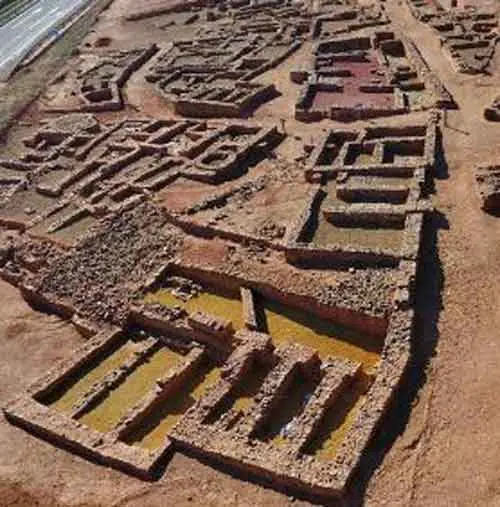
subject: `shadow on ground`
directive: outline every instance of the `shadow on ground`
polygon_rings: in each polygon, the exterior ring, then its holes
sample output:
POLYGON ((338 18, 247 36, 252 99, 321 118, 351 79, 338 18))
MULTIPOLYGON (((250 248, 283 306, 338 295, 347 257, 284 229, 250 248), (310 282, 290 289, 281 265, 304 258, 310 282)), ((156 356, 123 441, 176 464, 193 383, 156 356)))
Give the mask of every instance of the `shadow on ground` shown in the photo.
POLYGON ((419 391, 427 381, 427 368, 434 354, 439 337, 438 325, 440 313, 442 309, 442 291, 444 284, 444 277, 438 251, 438 230, 450 228, 448 222, 444 215, 437 211, 428 217, 421 247, 421 261, 418 276, 416 295, 416 314, 410 364, 402 383, 386 415, 380 428, 363 458, 358 472, 355 476, 344 502, 330 505, 359 506, 363 505, 368 482, 375 471, 381 464, 387 452, 392 446, 397 438, 403 433, 408 423, 414 401, 419 391))
MULTIPOLYGON (((364 505, 366 491, 370 480, 383 461, 385 456, 396 440, 404 432, 409 420, 413 404, 420 390, 426 383, 428 367, 433 356, 439 339, 438 323, 442 305, 442 291, 445 280, 439 255, 438 238, 439 231, 449 229, 449 224, 445 215, 437 210, 427 215, 420 251, 420 259, 415 296, 415 320, 410 363, 399 389, 369 447, 364 454, 357 472, 354 476, 346 494, 342 499, 325 501, 324 497, 313 499, 310 495, 302 495, 300 491, 277 487, 272 481, 267 481, 256 475, 250 475, 203 457, 197 456, 188 450, 179 449, 185 454, 241 480, 245 480, 280 491, 295 498, 318 504, 333 507, 355 507, 364 505)), ((433 173, 425 184, 423 191, 428 196, 435 193, 434 179, 444 180, 449 178, 448 166, 443 151, 441 134, 439 131, 437 140, 435 165, 433 173)))
MULTIPOLYGON (((427 216, 421 247, 421 259, 417 282, 415 307, 416 313, 411 360, 403 381, 379 429, 362 459, 358 472, 354 476, 345 497, 339 500, 327 501, 323 498, 313 498, 309 495, 302 495, 299 491, 279 487, 271 481, 265 480, 258 476, 245 473, 197 454, 187 449, 176 449, 237 479, 253 482, 267 488, 271 488, 290 496, 320 505, 335 507, 355 507, 363 505, 366 491, 371 478, 396 440, 404 431, 409 420, 413 403, 420 389, 427 382, 427 368, 434 354, 439 337, 438 328, 439 317, 442 307, 441 293, 444 285, 444 276, 439 257, 438 242, 438 231, 450 228, 446 217, 437 211, 427 216)), ((158 477, 165 472, 166 462, 159 472, 158 477)))

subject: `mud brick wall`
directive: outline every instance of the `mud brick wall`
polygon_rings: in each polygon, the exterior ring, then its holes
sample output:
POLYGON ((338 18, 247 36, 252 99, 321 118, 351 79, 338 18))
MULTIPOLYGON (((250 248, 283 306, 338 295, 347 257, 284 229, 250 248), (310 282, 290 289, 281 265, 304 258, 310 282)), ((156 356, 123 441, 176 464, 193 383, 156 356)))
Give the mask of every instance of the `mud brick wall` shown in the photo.
POLYGON ((292 386, 295 377, 299 371, 306 375, 317 369, 320 361, 318 355, 314 350, 293 344, 282 346, 275 350, 278 361, 267 376, 256 397, 260 398, 259 393, 263 394, 262 398, 254 409, 247 416, 243 422, 235 427, 235 431, 243 435, 250 435, 250 438, 259 434, 272 417, 274 412, 279 409, 280 403, 286 398, 286 394, 292 386))
POLYGON ((210 239, 216 237, 232 241, 236 243, 245 244, 253 244, 276 250, 282 250, 286 247, 279 242, 270 240, 263 237, 259 237, 244 233, 226 229, 220 226, 209 225, 205 225, 178 217, 172 214, 169 214, 169 221, 174 225, 181 228, 187 233, 192 235, 210 239))
POLYGON ((188 316, 188 323, 195 329, 200 331, 205 334, 213 335, 216 339, 221 341, 226 340, 227 346, 230 346, 234 332, 231 322, 223 319, 212 316, 202 312, 194 312, 188 316))
POLYGON ((178 100, 174 99, 175 111, 178 114, 190 117, 205 117, 209 118, 211 117, 215 118, 226 117, 240 117, 240 107, 236 104, 220 102, 216 102, 200 101, 195 99, 187 100, 188 99, 178 100))
MULTIPOLYGON (((176 99, 172 95, 170 99, 175 107, 175 112, 184 116, 215 118, 234 117, 239 117, 250 108, 256 108, 277 93, 274 85, 258 85, 249 89, 246 96, 237 102, 207 101, 200 99, 176 99)), ((235 82, 235 90, 239 89, 238 84, 235 82)))

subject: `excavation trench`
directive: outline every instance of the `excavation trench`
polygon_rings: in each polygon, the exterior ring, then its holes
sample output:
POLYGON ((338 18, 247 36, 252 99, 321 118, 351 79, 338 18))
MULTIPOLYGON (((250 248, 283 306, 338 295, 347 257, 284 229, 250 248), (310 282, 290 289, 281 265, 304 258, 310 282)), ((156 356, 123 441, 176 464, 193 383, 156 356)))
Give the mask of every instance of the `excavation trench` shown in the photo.
POLYGON ((136 429, 125 437, 123 441, 129 444, 135 444, 152 451, 162 447, 170 431, 189 408, 206 393, 208 389, 216 383, 220 377, 221 370, 208 360, 203 360, 189 375, 186 381, 182 383, 181 387, 154 406, 149 415, 140 422, 136 429))
POLYGON ((56 389, 51 392, 40 400, 43 403, 65 413, 71 413, 73 406, 77 404, 88 392, 92 386, 98 382, 129 359, 136 349, 134 342, 129 340, 125 342, 121 341, 116 344, 108 351, 102 353, 101 357, 93 361, 89 361, 84 364, 79 371, 72 375, 56 389))
POLYGON ((368 338, 360 333, 296 308, 290 307, 278 302, 261 298, 258 303, 263 306, 265 319, 265 328, 277 345, 285 343, 298 343, 316 350, 322 360, 335 356, 362 363, 363 369, 369 373, 375 369, 379 361, 383 345, 383 340, 368 338))
POLYGON ((161 347, 139 367, 126 377, 125 381, 109 393, 107 397, 93 409, 83 415, 79 420, 94 429, 103 432, 111 431, 125 414, 147 394, 153 387, 157 379, 163 377, 167 372, 180 364, 183 360, 183 356, 165 347, 161 347))

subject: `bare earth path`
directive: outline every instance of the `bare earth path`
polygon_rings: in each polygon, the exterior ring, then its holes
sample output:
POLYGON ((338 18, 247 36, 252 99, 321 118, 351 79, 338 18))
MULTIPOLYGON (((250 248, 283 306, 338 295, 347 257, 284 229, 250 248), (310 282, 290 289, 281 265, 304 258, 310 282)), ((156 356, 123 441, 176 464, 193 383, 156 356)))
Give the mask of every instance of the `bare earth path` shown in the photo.
MULTIPOLYGON (((437 183, 436 205, 443 218, 439 220, 438 243, 442 277, 442 308, 438 325, 439 341, 429 369, 429 381, 419 394, 408 425, 387 456, 368 488, 367 505, 458 506, 500 505, 500 458, 497 452, 500 444, 500 401, 496 395, 500 381, 500 351, 498 344, 500 321, 499 289, 500 281, 500 221, 480 212, 473 179, 473 169, 476 164, 492 162, 500 157, 500 127, 482 121, 482 110, 499 91, 498 76, 476 78, 458 77, 440 51, 438 42, 428 29, 414 20, 404 5, 391 0, 387 3, 391 16, 415 42, 454 96, 460 108, 457 112, 449 112, 443 136, 449 178, 437 183)), ((417 340, 432 340, 432 322, 424 320, 430 315, 424 311, 417 340)))
MULTIPOLYGON (((346 505, 434 507, 447 506, 500 506, 500 398, 496 395, 500 381, 500 297, 500 219, 488 216, 480 210, 473 179, 473 170, 476 165, 500 160, 500 124, 486 123, 482 118, 482 110, 500 91, 499 75, 471 77, 457 75, 441 51, 438 40, 429 28, 414 20, 403 1, 387 0, 387 9, 392 20, 413 40, 455 98, 460 109, 448 113, 442 139, 447 160, 436 183, 435 204, 437 212, 429 228, 428 261, 424 265, 417 338, 415 353, 418 373, 432 351, 425 384, 408 395, 403 395, 391 415, 386 434, 381 434, 368 466, 367 481, 356 485, 358 493, 347 500, 346 505), (409 397, 413 405, 410 412, 407 406, 409 397)), ((192 505, 265 506, 306 505, 263 487, 237 479, 179 454, 174 457, 164 478, 152 485, 90 463, 41 441, 10 425, 0 415, 0 506, 179 506, 192 505)), ((0 362, 0 405, 76 348, 83 338, 56 319, 33 312, 24 302, 16 289, 0 280, 0 355, 10 360, 0 362)), ((288 86, 287 93, 256 113, 255 118, 265 123, 270 114, 282 115, 294 133, 309 137, 320 127, 298 125, 290 118, 292 110, 287 101, 298 92, 282 71, 270 72, 268 78, 288 86)))
MULTIPOLYGON (((0 415, 0 505, 21 507, 90 506, 122 507, 129 506, 181 506, 198 505, 211 506, 228 505, 251 506, 255 505, 280 506, 289 504, 288 497, 250 483, 240 481, 177 453, 169 465, 168 471, 159 482, 153 484, 144 482, 113 470, 100 467, 42 441, 11 425, 0 415)), ((0 404, 5 404, 12 397, 12 393, 24 388, 60 360, 69 355, 83 340, 70 325, 63 323, 57 318, 37 313, 25 303, 17 289, 0 280, 0 355, 10 360, 0 362, 0 404)))

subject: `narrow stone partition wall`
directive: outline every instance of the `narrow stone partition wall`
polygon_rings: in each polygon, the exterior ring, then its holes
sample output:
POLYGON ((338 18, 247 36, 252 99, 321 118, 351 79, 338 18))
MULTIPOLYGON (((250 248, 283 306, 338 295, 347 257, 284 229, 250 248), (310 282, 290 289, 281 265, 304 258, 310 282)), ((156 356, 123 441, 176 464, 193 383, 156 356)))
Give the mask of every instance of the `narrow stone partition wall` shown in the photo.
POLYGON ((454 108, 455 104, 451 96, 436 76, 429 68, 414 44, 403 36, 390 31, 377 29, 369 31, 364 30, 360 35, 347 37, 343 35, 325 39, 317 43, 310 58, 309 64, 291 72, 290 76, 291 80, 304 86, 295 105, 295 118, 301 121, 316 121, 326 118, 347 122, 356 120, 393 115, 434 108, 454 108))
POLYGON ((252 290, 246 287, 241 287, 240 291, 243 308, 244 316, 245 327, 250 330, 258 330, 259 326, 258 317, 256 308, 255 303, 255 299, 254 294, 252 290))
POLYGON ((53 370, 31 386, 27 392, 11 402, 3 409, 8 420, 53 443, 101 463, 147 479, 153 479, 159 462, 173 451, 168 435, 173 424, 217 379, 219 369, 202 348, 187 340, 148 335, 145 331, 116 329, 97 334, 68 360, 62 362, 53 370))
POLYGON ((432 208, 425 192, 425 182, 431 175, 434 167, 437 147, 437 116, 430 112, 428 123, 403 127, 369 127, 364 130, 332 130, 311 150, 304 177, 316 186, 301 215, 297 217, 287 236, 286 258, 291 264, 328 267, 340 266, 397 266, 401 260, 417 260, 424 217, 432 208))
POLYGON ((193 406, 176 426, 170 436, 175 445, 197 455, 202 455, 214 461, 231 465, 252 476, 271 481, 276 486, 302 490, 321 497, 341 496, 358 464, 363 451, 390 401, 408 362, 412 319, 412 312, 395 312, 389 328, 379 366, 370 373, 363 364, 337 357, 321 358, 315 350, 293 343, 274 347, 269 335, 241 330, 238 335, 241 344, 227 360, 218 383, 199 403, 193 406))

